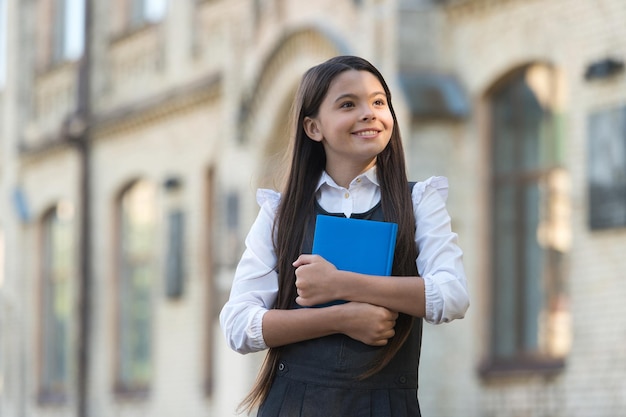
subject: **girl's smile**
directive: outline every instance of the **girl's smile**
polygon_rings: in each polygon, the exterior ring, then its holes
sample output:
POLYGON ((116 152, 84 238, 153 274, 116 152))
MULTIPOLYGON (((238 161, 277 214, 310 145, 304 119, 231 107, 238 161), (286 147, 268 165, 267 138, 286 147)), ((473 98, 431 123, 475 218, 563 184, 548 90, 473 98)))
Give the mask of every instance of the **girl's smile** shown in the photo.
POLYGON ((304 127, 308 137, 323 144, 326 155, 326 170, 338 184, 349 182, 355 177, 375 164, 377 155, 386 147, 389 142, 394 125, 393 119, 383 87, 378 79, 371 73, 367 71, 348 70, 338 75, 332 83, 320 107, 317 115, 305 118, 304 127))
POLYGON ((376 136, 379 132, 378 130, 365 130, 361 131, 353 132, 353 134, 363 138, 371 138, 376 136))

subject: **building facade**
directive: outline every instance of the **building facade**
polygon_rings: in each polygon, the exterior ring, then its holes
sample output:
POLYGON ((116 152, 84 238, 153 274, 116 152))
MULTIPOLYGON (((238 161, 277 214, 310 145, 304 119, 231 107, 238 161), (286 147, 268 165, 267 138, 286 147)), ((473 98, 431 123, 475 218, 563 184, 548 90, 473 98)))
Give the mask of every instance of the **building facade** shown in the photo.
POLYGON ((216 318, 226 298, 247 230, 256 216, 255 190, 259 187, 277 188, 287 137, 287 120, 293 95, 304 70, 336 54, 365 56, 382 71, 393 92, 412 181, 442 174, 450 179, 449 210, 464 253, 472 304, 465 319, 438 326, 425 326, 418 393, 425 417, 504 417, 617 416, 626 406, 626 283, 620 271, 626 270, 626 30, 626 3, 618 0, 159 0, 0 0, 0 357, 0 416, 230 416, 253 383, 263 353, 241 356, 227 349, 216 318))

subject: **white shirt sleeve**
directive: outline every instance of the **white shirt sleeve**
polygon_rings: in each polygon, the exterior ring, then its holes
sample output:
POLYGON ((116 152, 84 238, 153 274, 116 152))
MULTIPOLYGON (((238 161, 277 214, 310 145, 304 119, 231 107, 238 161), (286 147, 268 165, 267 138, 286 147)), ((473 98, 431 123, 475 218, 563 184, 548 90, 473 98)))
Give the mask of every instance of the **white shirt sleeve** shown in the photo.
POLYGON ((425 320, 430 323, 437 324, 447 322, 456 319, 463 318, 469 306, 469 297, 464 269, 462 261, 463 254, 457 243, 458 235, 451 230, 451 220, 444 203, 447 198, 448 182, 445 177, 432 177, 425 181, 417 183, 413 188, 412 195, 416 225, 415 241, 418 249, 417 268, 425 283, 426 314, 425 320))
POLYGON ((248 353, 263 350, 267 348, 263 338, 262 329, 262 320, 265 313, 275 305, 278 289, 278 281, 276 267, 276 257, 272 240, 272 231, 275 214, 280 198, 278 193, 268 190, 259 190, 257 194, 257 201, 262 207, 245 240, 245 250, 237 267, 229 299, 222 309, 220 316, 220 324, 229 346, 234 350, 240 353, 248 353))

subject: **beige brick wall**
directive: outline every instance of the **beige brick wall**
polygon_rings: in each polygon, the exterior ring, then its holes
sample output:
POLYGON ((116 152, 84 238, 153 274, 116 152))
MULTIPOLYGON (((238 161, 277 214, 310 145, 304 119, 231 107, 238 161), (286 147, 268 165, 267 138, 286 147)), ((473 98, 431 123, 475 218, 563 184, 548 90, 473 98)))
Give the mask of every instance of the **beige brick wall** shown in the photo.
MULTIPOLYGON (((449 156, 448 161, 456 161, 464 168, 459 172, 476 173, 457 180, 464 190, 451 189, 451 193, 462 192, 464 197, 450 200, 450 209, 461 228, 461 244, 464 237, 478 238, 464 244, 473 303, 468 316, 472 328, 469 332, 465 328, 451 340, 462 343, 463 349, 446 347, 448 328, 426 329, 426 361, 422 361, 422 373, 428 375, 435 373, 447 381, 430 385, 422 379, 421 395, 424 408, 432 416, 618 416, 626 404, 624 376, 625 309, 623 301, 626 286, 620 276, 626 264, 622 253, 626 247, 626 231, 619 229, 601 232, 590 232, 587 221, 587 118, 592 111, 626 105, 626 77, 622 74, 608 81, 588 82, 584 80, 585 67, 592 61, 610 55, 623 59, 626 55, 626 4, 618 1, 476 1, 458 2, 447 9, 447 38, 444 44, 449 67, 461 77, 475 103, 479 104, 490 86, 503 74, 519 65, 532 62, 543 62, 554 66, 564 74, 566 82, 566 166, 571 176, 572 225, 573 237, 568 280, 573 333, 573 345, 564 370, 554 378, 529 375, 515 375, 484 381, 477 376, 477 370, 488 349, 487 326, 489 322, 487 311, 489 281, 481 262, 487 250, 487 241, 475 223, 484 225, 488 220, 480 217, 481 203, 467 206, 472 194, 481 195, 488 186, 483 157, 488 145, 480 121, 480 106, 475 106, 472 120, 466 124, 467 132, 458 134, 449 127, 445 144, 429 145, 441 148, 457 145, 463 157, 457 160, 449 156), (448 364, 443 373, 439 373, 440 360, 431 366, 427 358, 443 356, 448 364)), ((428 143, 429 131, 425 129, 426 137, 421 140, 428 143)))

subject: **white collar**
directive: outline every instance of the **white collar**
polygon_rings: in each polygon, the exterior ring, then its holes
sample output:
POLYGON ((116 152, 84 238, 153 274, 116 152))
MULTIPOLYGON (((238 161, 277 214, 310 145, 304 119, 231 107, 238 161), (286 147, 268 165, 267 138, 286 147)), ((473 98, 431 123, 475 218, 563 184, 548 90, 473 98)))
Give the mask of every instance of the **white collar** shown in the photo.
MULTIPOLYGON (((379 186, 377 175, 377 168, 375 164, 374 166, 370 168, 353 179, 350 184, 349 187, 364 180, 365 180, 377 186, 379 186)), ((316 192, 325 184, 333 188, 339 189, 343 189, 343 187, 339 186, 325 170, 324 170, 319 180, 315 190, 316 192)))

